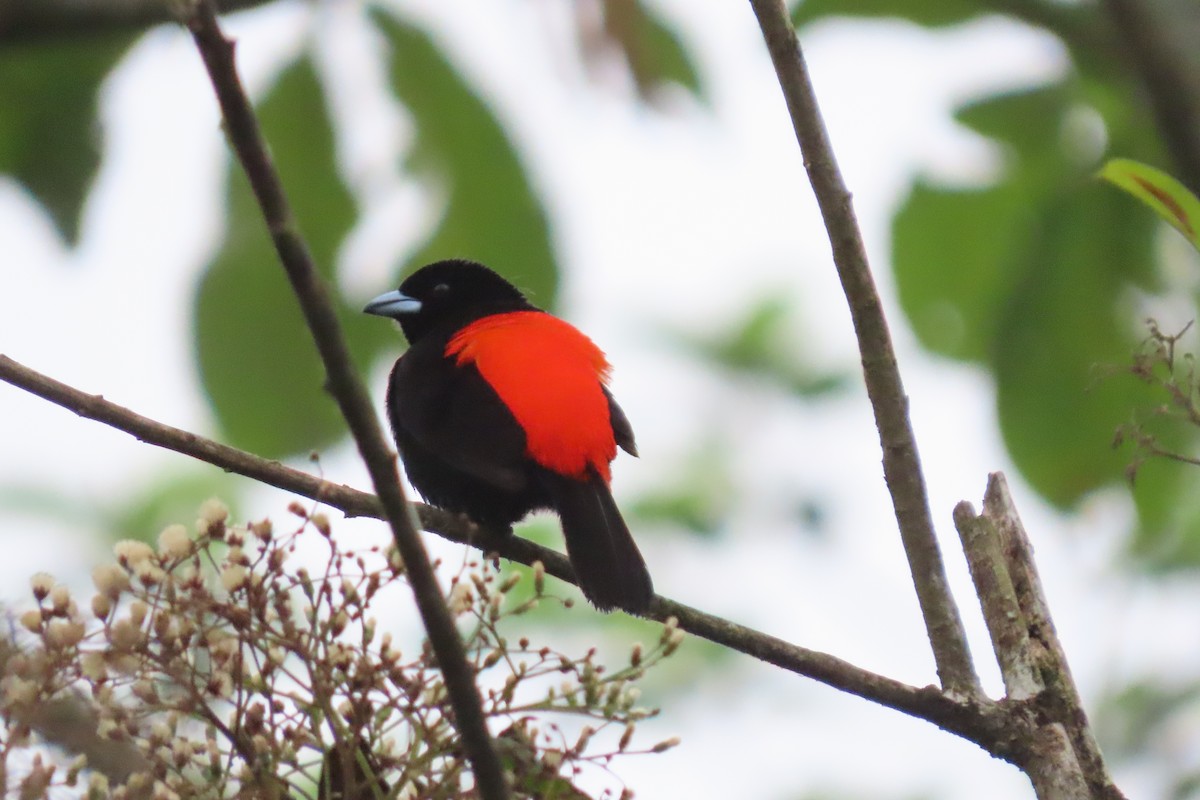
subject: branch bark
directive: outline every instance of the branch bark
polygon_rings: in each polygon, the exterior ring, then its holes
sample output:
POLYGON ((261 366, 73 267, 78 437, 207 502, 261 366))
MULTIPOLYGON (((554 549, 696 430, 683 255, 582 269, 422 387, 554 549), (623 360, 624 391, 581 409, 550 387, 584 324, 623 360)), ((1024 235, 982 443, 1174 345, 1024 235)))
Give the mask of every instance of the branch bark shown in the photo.
POLYGON ((882 447, 884 475, 892 500, 900 533, 943 689, 981 697, 982 689, 974 669, 959 611, 951 594, 931 515, 916 443, 908 416, 908 399, 904 391, 882 305, 874 283, 848 191, 842 179, 818 106, 799 43, 782 0, 750 0, 776 71, 831 244, 834 262, 849 306, 860 351, 865 381, 882 447))
MULTIPOLYGON (((864 669, 829 654, 808 649, 657 595, 647 616, 665 622, 674 616, 679 629, 839 690, 925 720, 973 742, 999 758, 1013 761, 1015 733, 1004 705, 984 698, 965 698, 940 691, 937 687, 914 687, 864 669)), ((96 395, 89 394, 37 372, 0 353, 0 380, 22 389, 84 417, 125 432, 146 443, 184 454, 215 466, 325 504, 352 517, 382 517, 382 506, 376 496, 334 483, 143 416, 96 395)), ((517 536, 505 536, 478 526, 465 517, 418 503, 412 503, 425 529, 444 538, 529 566, 540 561, 548 573, 571 584, 576 581, 566 556, 517 536)))
POLYGON ((213 0, 196 0, 186 21, 206 67, 220 105, 228 137, 251 184, 280 261, 293 288, 326 372, 326 385, 341 410, 364 461, 403 560, 415 600, 443 678, 479 795, 486 800, 505 800, 509 795, 505 774, 486 724, 482 702, 465 650, 409 510, 398 475, 395 457, 386 441, 369 396, 356 371, 325 283, 321 280, 299 230, 236 69, 233 44, 220 29, 213 0))
POLYGON ((990 474, 981 515, 966 501, 956 507, 954 515, 1007 690, 1015 709, 1022 708, 1027 729, 1021 753, 1016 758, 1042 800, 1122 800, 1123 796, 1108 773, 1071 674, 1063 648, 1058 640, 1033 559, 1031 547, 1001 472, 990 474))
MULTIPOLYGON (((92 36, 118 30, 141 30, 159 24, 177 21, 173 3, 166 0, 0 0, 0 43, 11 43, 21 41, 47 41, 74 36, 92 36)), ((218 0, 217 5, 222 13, 266 5, 271 0, 218 0)))
POLYGON ((1045 717, 1062 725, 1090 793, 1082 796, 1112 800, 1124 800, 1124 796, 1114 784, 1094 735, 1071 671, 1065 651, 1057 634, 1033 556, 1033 549, 1013 501, 1003 474, 998 472, 990 475, 984 498, 984 515, 998 532, 1000 545, 1021 614, 1029 634, 1029 656, 1045 688, 1038 699, 1045 717))

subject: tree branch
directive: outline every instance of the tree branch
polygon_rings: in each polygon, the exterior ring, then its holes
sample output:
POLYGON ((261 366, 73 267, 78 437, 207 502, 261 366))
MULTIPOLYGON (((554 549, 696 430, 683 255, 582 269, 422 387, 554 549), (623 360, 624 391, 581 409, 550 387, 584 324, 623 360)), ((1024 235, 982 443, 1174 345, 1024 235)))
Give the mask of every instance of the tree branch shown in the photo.
MULTIPOLYGON (((871 672, 825 653, 804 648, 657 595, 647 616, 664 622, 673 616, 684 631, 842 691, 925 720, 973 742, 999 758, 1012 759, 1012 731, 1003 705, 983 698, 964 698, 943 693, 934 687, 914 687, 871 672)), ((97 395, 88 394, 44 375, 0 354, 0 379, 82 416, 125 432, 146 443, 184 454, 215 466, 339 509, 348 516, 382 517, 382 506, 375 496, 332 482, 142 416, 97 395)), ((465 517, 422 504, 413 503, 425 529, 444 538, 527 565, 541 562, 548 573, 571 584, 576 582, 568 560, 558 552, 519 537, 501 535, 478 526, 465 517)))
POLYGON ((837 166, 798 41, 782 0, 750 0, 777 74, 832 247, 834 261, 849 306, 859 346, 866 385, 882 447, 884 473, 942 687, 971 696, 983 695, 973 666, 959 611, 951 594, 932 521, 918 452, 908 415, 908 406, 880 299, 872 277, 848 191, 837 166))
POLYGON ((1027 700, 1039 694, 1044 687, 1036 672, 1030 646, 1029 635, 1003 555, 999 534, 994 523, 989 517, 977 515, 969 502, 963 501, 954 508, 953 516, 993 645, 993 650, 1000 668, 1007 695, 1010 699, 1027 700))
POLYGON ((486 725, 481 699, 464 648, 407 505, 392 451, 386 442, 368 394, 356 371, 325 284, 320 278, 297 226, 252 108, 236 70, 233 44, 220 30, 213 0, 197 0, 186 20, 207 69, 222 111, 228 136, 250 182, 281 263, 294 290, 326 371, 326 385, 342 412, 369 473, 407 571, 415 600, 444 680, 467 758, 473 769, 477 791, 484 800, 502 800, 510 796, 504 772, 486 725))
MULTIPOLYGON (((177 21, 173 3, 168 0, 0 0, 0 43, 6 44, 21 41, 51 40, 74 36, 92 36, 118 30, 141 30, 157 24, 177 21)), ((217 6, 222 13, 265 5, 271 0, 217 0, 217 6)))
POLYGON ((1064 650, 1056 632, 1033 556, 1033 550, 1002 473, 990 474, 984 498, 984 515, 995 528, 1024 622, 1029 633, 1031 658, 1045 690, 1039 697, 1039 704, 1047 718, 1062 725, 1092 797, 1107 800, 1124 800, 1124 796, 1115 785, 1109 773, 1085 711, 1064 650))

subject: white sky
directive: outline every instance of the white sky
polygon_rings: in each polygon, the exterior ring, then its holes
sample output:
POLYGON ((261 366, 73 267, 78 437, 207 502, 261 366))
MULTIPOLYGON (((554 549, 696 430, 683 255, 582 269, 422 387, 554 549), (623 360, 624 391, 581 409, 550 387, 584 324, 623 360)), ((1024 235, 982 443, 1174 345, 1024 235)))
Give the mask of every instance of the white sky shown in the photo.
MULTIPOLYGON (((809 406, 700 370, 653 334, 664 325, 723 328, 769 292, 786 292, 799 309, 796 333, 819 362, 854 367, 853 335, 775 79, 746 3, 660 2, 689 45, 713 98, 706 110, 684 101, 669 115, 637 106, 618 71, 591 83, 566 45, 563 6, 545 1, 465 4, 418 0, 406 4, 496 105, 547 199, 565 274, 564 311, 602 344, 617 367, 614 388, 637 430, 642 458, 615 464, 618 499, 663 482, 716 412, 738 437, 739 514, 724 538, 714 543, 667 533, 640 537, 660 593, 919 685, 935 678, 879 468, 878 444, 863 393, 809 406), (798 492, 825 497, 831 511, 826 539, 798 537, 787 508, 798 492)), ((0 296, 0 351, 41 371, 169 423, 206 432, 213 428, 190 361, 190 293, 221 224, 218 203, 223 152, 211 96, 188 38, 165 28, 144 39, 110 84, 103 116, 108 159, 87 211, 82 248, 65 255, 39 211, 10 184, 0 184, 0 229, 7 288, 0 296)), ((826 119, 890 310, 935 515, 976 656, 993 693, 999 681, 950 522, 950 510, 961 498, 979 502, 989 470, 1010 469, 998 436, 987 376, 919 353, 894 304, 887 261, 889 219, 914 168, 961 180, 980 180, 994 167, 994 152, 947 120, 953 104, 981 92, 1048 79, 1064 69, 1064 57, 1055 40, 995 18, 937 37, 902 24, 822 25, 803 39, 826 119)), ((616 762, 615 770, 644 798, 785 798, 822 790, 851 797, 1033 797, 1019 772, 933 727, 735 656, 669 698, 644 741, 680 734, 685 743, 668 754, 616 762)), ((1035 542, 1056 619, 1086 697, 1154 666, 1196 663, 1195 588, 1181 583, 1131 584, 1108 569, 1129 511, 1116 497, 1097 497, 1072 520, 1055 516, 1009 471, 1016 498, 1035 542)), ((334 71, 360 77, 337 101, 360 125, 345 156, 349 171, 372 196, 370 215, 344 256, 346 290, 365 299, 388 285, 397 250, 412 245, 428 215, 420 188, 391 182, 392 148, 405 140, 406 120, 378 105, 354 18, 333 6, 320 17, 334 71)), ((72 497, 103 503, 181 461, 10 388, 0 387, 0 485, 45 486, 72 497)), ((87 522, 69 525, 0 508, 0 535, 7 554, 0 602, 24 602, 28 574, 43 569, 80 584, 105 548, 87 522)), ((311 20, 305 9, 289 6, 231 21, 243 67, 258 87, 311 20)), ((366 487, 363 470, 344 452, 326 455, 323 468, 331 479, 366 487)), ((1119 775, 1129 796, 1156 796, 1163 790, 1151 769, 1119 775)), ((261 491, 247 514, 281 516, 287 498, 261 491)), ((1200 762, 1193 738, 1180 731, 1180 763, 1200 762)), ((378 537, 379 528, 342 524, 344 530, 378 537)), ((372 382, 382 393, 383 364, 372 382)))

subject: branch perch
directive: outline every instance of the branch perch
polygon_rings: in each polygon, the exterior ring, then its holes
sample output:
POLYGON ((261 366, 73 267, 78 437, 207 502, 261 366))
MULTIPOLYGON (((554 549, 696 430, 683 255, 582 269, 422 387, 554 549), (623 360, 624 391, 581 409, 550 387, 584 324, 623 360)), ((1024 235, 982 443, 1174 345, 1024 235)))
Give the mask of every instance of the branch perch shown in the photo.
MULTIPOLYGON (((684 631, 845 692, 925 720, 973 742, 998 757, 1010 759, 1011 734, 1002 706, 985 698, 966 699, 945 694, 935 687, 914 687, 861 668, 829 654, 805 648, 657 595, 647 616, 664 622, 673 616, 684 631)), ((332 482, 142 416, 97 395, 92 395, 55 380, 0 354, 0 379, 84 417, 125 432, 146 443, 184 454, 215 466, 325 504, 352 517, 383 517, 378 497, 332 482)), ((528 566, 540 561, 548 573, 564 581, 576 583, 569 562, 564 555, 520 537, 500 535, 477 526, 467 518, 419 503, 412 503, 425 529, 439 536, 528 566)))
POLYGON ((951 594, 931 515, 916 443, 908 415, 908 405, 881 302, 873 280, 848 191, 841 176, 819 109, 799 43, 782 0, 750 0, 776 71, 831 244, 834 261, 850 310, 861 356, 866 386, 882 446, 884 475, 891 496, 900 533, 943 689, 971 696, 983 695, 979 679, 974 669, 959 611, 951 594))
POLYGON ((1091 794, 1085 795, 1106 800, 1124 800, 1124 796, 1113 783, 1094 735, 1072 674, 1067 657, 1056 631, 1033 556, 1033 549, 1012 498, 1004 475, 998 472, 990 475, 984 498, 984 517, 990 520, 999 535, 999 542, 1015 592, 1017 602, 1029 633, 1030 659, 1046 689, 1038 699, 1048 717, 1061 723, 1091 794))

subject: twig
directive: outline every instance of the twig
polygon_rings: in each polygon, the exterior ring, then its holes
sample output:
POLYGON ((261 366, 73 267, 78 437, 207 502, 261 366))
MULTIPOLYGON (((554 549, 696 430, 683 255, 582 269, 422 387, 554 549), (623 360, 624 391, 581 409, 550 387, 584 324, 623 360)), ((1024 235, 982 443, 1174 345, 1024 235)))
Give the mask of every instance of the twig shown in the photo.
POLYGON ((221 107, 228 136, 253 189, 277 253, 295 293, 326 370, 327 387, 341 409, 368 470, 406 568, 413 593, 435 657, 442 672, 464 750, 474 772, 476 789, 484 800, 500 800, 509 796, 505 775, 486 725, 481 699, 459 635, 405 501, 393 454, 386 442, 369 397, 356 371, 324 282, 320 278, 296 223, 249 101, 237 74, 233 44, 220 30, 213 0, 197 0, 186 21, 206 66, 221 107))
POLYGON ((884 473, 942 687, 976 697, 983 693, 973 666, 959 611, 951 594, 932 521, 918 452, 908 415, 908 401, 903 388, 882 305, 872 277, 848 191, 842 179, 820 113, 798 41, 782 0, 750 0, 776 71, 832 247, 834 261, 851 312, 863 366, 865 381, 882 447, 884 473))
MULTIPOLYGON (((830 655, 798 646, 657 595, 648 616, 664 621, 673 616, 682 630, 834 688, 920 718, 974 742, 998 757, 1012 758, 1008 750, 1011 736, 999 705, 985 699, 966 700, 946 695, 934 687, 914 687, 863 669, 830 655)), ((381 517, 382 509, 377 497, 346 486, 325 481, 300 471, 150 419, 96 395, 86 393, 41 374, 0 353, 0 379, 80 415, 128 433, 143 442, 168 449, 264 483, 312 499, 353 516, 381 517)), ((541 562, 550 575, 575 584, 574 574, 565 555, 517 536, 500 536, 470 522, 464 517, 414 502, 424 528, 444 538, 527 565, 541 562)))

